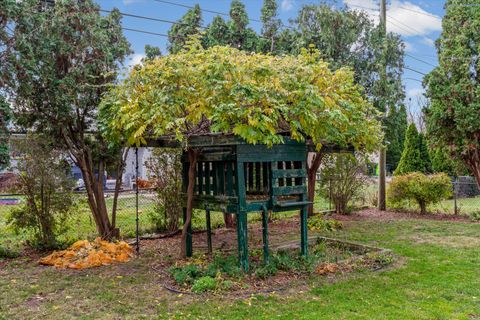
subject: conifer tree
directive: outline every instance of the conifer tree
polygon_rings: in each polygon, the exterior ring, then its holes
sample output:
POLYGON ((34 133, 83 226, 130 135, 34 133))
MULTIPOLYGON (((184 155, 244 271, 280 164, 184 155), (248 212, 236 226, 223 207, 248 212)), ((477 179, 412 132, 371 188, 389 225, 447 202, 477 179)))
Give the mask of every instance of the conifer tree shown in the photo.
POLYGON ((223 18, 219 16, 216 16, 207 28, 205 32, 205 35, 203 39, 203 43, 204 47, 208 48, 217 45, 228 45, 230 37, 230 31, 227 24, 223 18))
POLYGON ((188 40, 191 35, 199 34, 202 23, 202 18, 200 6, 197 4, 195 7, 187 11, 187 13, 175 24, 172 27, 168 32, 168 36, 169 44, 168 49, 170 53, 176 53, 180 51, 184 46, 188 40))
POLYGON ((82 172, 89 207, 99 235, 107 240, 119 236, 119 230, 116 223, 117 206, 126 154, 122 147, 123 143, 114 144, 106 141, 98 130, 98 105, 102 96, 116 79, 121 66, 127 56, 131 53, 129 43, 122 33, 120 12, 116 9, 107 15, 100 15, 100 8, 93 0, 45 2, 43 6, 39 6, 39 0, 24 0, 20 1, 0 1, 0 15, 5 24, 14 28, 12 33, 0 33, 0 43, 7 44, 1 54, 0 77, 1 93, 7 93, 16 126, 43 135, 52 141, 60 148, 68 152, 72 161, 82 172), (107 205, 104 187, 105 169, 115 167, 111 174, 116 176, 115 190, 111 206, 107 205))
POLYGON ((264 0, 263 5, 261 11, 261 20, 263 24, 262 29, 262 36, 266 39, 263 41, 268 41, 269 43, 268 49, 264 51, 274 52, 275 50, 276 38, 278 37, 278 33, 281 25, 281 21, 278 17, 278 6, 276 0, 264 0))
POLYGON ((403 151, 405 136, 406 131, 408 126, 406 109, 404 105, 400 105, 400 107, 396 108, 392 108, 389 112, 385 121, 385 139, 388 143, 386 157, 387 171, 392 172, 396 169, 401 157, 403 151))
POLYGON ((420 132, 419 135, 419 144, 420 156, 423 163, 424 169, 423 173, 431 173, 433 172, 432 168, 432 164, 429 151, 428 150, 427 142, 426 137, 424 133, 420 132))
POLYGON ((409 126, 406 132, 405 142, 404 147, 400 161, 397 168, 394 172, 394 175, 403 175, 408 173, 415 172, 427 173, 431 172, 431 163, 430 158, 428 154, 428 150, 424 141, 423 134, 418 132, 416 126, 412 122, 409 126))
POLYGON ((480 186, 480 94, 479 86, 480 80, 479 46, 480 40, 480 6, 471 4, 476 1, 464 0, 447 0, 445 4, 445 14, 442 20, 442 32, 436 43, 438 58, 438 65, 425 77, 426 95, 430 100, 429 106, 425 108, 427 131, 432 144, 438 146, 444 146, 450 157, 465 164, 476 178, 478 186, 480 186))
POLYGON ((248 15, 246 11, 245 6, 240 0, 233 0, 231 3, 230 12, 229 12, 231 20, 227 23, 230 31, 230 36, 229 45, 240 50, 252 51, 256 51, 259 43, 259 38, 256 32, 252 29, 248 27, 249 21, 248 15))

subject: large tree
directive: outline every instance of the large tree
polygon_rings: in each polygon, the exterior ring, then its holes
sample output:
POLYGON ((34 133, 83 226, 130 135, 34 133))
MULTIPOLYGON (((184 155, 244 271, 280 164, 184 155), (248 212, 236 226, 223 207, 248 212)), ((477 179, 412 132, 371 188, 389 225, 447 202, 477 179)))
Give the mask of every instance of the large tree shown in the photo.
POLYGON ((264 43, 266 40, 267 48, 269 49, 263 48, 263 51, 275 52, 275 47, 281 25, 281 21, 278 17, 278 5, 276 0, 264 0, 261 10, 262 31, 263 41, 264 43))
POLYGON ((442 33, 436 44, 439 61, 439 66, 426 76, 424 80, 428 97, 431 103, 425 109, 427 129, 430 141, 435 145, 444 146, 453 158, 463 161, 475 176, 478 184, 480 185, 480 39, 480 6, 470 5, 472 1, 460 0, 448 0, 445 5, 446 13, 442 22, 442 33))
MULTIPOLYGON (((189 49, 174 55, 169 55, 146 63, 143 68, 133 71, 123 83, 113 89, 103 102, 101 112, 107 137, 112 141, 127 139, 130 143, 141 145, 147 137, 169 136, 182 142, 192 134, 216 132, 235 134, 248 142, 270 145, 281 143, 284 139, 281 132, 289 131, 291 139, 301 141, 309 138, 319 151, 327 144, 332 143, 343 146, 352 145, 360 149, 370 150, 375 147, 381 137, 380 128, 374 108, 364 99, 358 87, 353 81, 353 73, 345 68, 332 72, 326 63, 318 59, 318 51, 308 52, 304 49, 301 55, 278 57, 260 54, 253 54, 228 47, 218 46, 204 50, 199 41, 190 43, 189 49)), ((182 232, 182 256, 186 255, 185 246, 187 233, 191 220, 195 166, 199 150, 186 145, 189 159, 186 220, 182 232)))
POLYGON ((404 45, 399 35, 391 33, 384 35, 381 26, 376 25, 364 11, 352 10, 347 7, 341 9, 337 9, 325 4, 319 5, 307 5, 302 7, 294 21, 294 25, 298 32, 298 39, 296 43, 300 48, 313 44, 321 53, 321 58, 330 63, 331 68, 336 69, 347 66, 351 67, 355 72, 355 81, 362 85, 367 95, 381 112, 386 112, 393 108, 400 107, 405 96, 401 80, 403 68, 404 45), (387 82, 380 81, 380 74, 384 68, 385 61, 387 68, 387 82))
POLYGON ((389 110, 385 119, 385 139, 388 143, 388 151, 386 155, 386 162, 388 172, 393 172, 397 167, 401 157, 404 147, 405 133, 407 129, 408 125, 407 120, 407 114, 405 105, 401 105, 397 108, 392 108, 389 110))
POLYGON ((255 31, 252 28, 248 27, 249 23, 249 19, 246 10, 245 6, 242 1, 238 0, 232 0, 229 13, 230 19, 228 22, 230 40, 229 38, 229 45, 235 48, 252 52, 256 51, 259 45, 259 37, 255 31))
POLYGON ((38 0, 25 0, 21 1, 3 1, 0 5, 0 15, 13 29, 7 52, 7 64, 2 70, 3 88, 8 91, 8 96, 12 103, 16 123, 23 127, 43 134, 56 143, 57 147, 68 151, 73 161, 81 170, 85 184, 90 208, 99 234, 106 239, 119 234, 116 225, 116 202, 124 166, 124 156, 119 145, 115 146, 108 142, 98 133, 97 108, 102 95, 117 78, 117 72, 126 55, 130 53, 129 45, 121 30, 120 13, 116 10, 106 16, 100 15, 98 6, 91 0, 76 1, 72 0, 45 2, 40 6, 38 0), (113 207, 110 216, 106 204, 104 192, 104 171, 108 165, 116 168, 117 181, 113 207))
MULTIPOLYGON (((401 107, 405 95, 402 83, 404 44, 398 35, 391 33, 384 35, 381 26, 375 25, 366 12, 353 10, 347 8, 337 9, 325 4, 318 5, 307 5, 302 8, 294 22, 295 31, 289 45, 292 51, 296 52, 302 47, 313 45, 321 52, 321 58, 330 63, 331 68, 335 69, 347 66, 352 68, 355 72, 355 81, 363 87, 366 94, 378 110, 385 113, 384 123, 387 138, 393 137, 404 136, 407 118, 402 115, 401 107), (380 81, 386 63, 386 81, 380 81)), ((324 155, 320 153, 315 153, 309 165, 309 184, 310 200, 313 201, 316 174, 324 155)), ((403 146, 394 138, 393 142, 387 150, 387 158, 392 159, 392 149, 395 154, 393 158, 397 157, 402 151, 403 146)), ((291 33, 287 32, 284 36, 288 38, 291 33)), ((312 214, 312 207, 308 213, 312 214)))

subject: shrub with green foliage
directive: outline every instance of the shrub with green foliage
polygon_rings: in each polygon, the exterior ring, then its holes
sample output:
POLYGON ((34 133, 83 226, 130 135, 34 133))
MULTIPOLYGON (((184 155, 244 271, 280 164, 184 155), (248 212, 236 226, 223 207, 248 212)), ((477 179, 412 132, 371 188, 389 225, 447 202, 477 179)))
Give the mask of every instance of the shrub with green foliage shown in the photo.
POLYGON ((149 179, 153 181, 154 186, 157 192, 157 196, 155 204, 155 211, 150 214, 150 220, 155 224, 157 231, 173 231, 178 230, 180 219, 182 212, 182 200, 181 196, 182 188, 182 165, 181 161, 182 149, 157 148, 152 152, 152 156, 146 164, 149 175, 149 179))
POLYGON ((452 196, 452 184, 450 178, 445 174, 441 173, 433 175, 426 175, 418 172, 414 172, 406 175, 394 177, 390 183, 388 189, 388 199, 391 204, 398 207, 402 207, 406 201, 411 200, 415 201, 418 205, 422 214, 426 214, 428 205, 437 203, 452 196))
POLYGON ((347 214, 350 210, 349 206, 352 200, 359 196, 361 191, 365 186, 368 178, 366 174, 367 170, 366 162, 361 155, 357 156, 347 153, 342 154, 330 155, 325 157, 321 171, 320 185, 319 194, 325 198, 331 196, 337 213, 342 214, 347 214))
POLYGON ((196 279, 200 277, 202 274, 202 272, 198 265, 192 264, 188 264, 182 267, 174 267, 169 269, 169 271, 172 275, 175 281, 179 284, 185 285, 189 284, 193 284, 196 279))
POLYGON ((471 213, 470 212, 470 216, 472 220, 473 221, 480 221, 480 211, 475 211, 471 213))
POLYGON ((276 274, 279 271, 274 263, 268 263, 258 267, 255 271, 255 276, 261 279, 265 279, 276 274))
POLYGON ((26 199, 25 203, 12 211, 8 219, 9 223, 15 228, 16 232, 26 232, 30 235, 29 244, 37 249, 54 249, 62 247, 57 238, 68 230, 67 220, 71 215, 75 206, 74 196, 72 191, 75 184, 70 174, 70 166, 66 160, 66 155, 62 151, 55 149, 52 143, 44 136, 28 136, 13 146, 20 155, 16 168, 19 172, 19 186, 26 199))
POLYGON ((218 286, 218 282, 216 278, 213 278, 209 276, 204 276, 194 281, 192 288, 191 287, 192 292, 199 293, 216 290, 218 286))
POLYGON ((0 259, 10 259, 17 258, 19 255, 19 253, 7 247, 1 246, 0 247, 0 259))

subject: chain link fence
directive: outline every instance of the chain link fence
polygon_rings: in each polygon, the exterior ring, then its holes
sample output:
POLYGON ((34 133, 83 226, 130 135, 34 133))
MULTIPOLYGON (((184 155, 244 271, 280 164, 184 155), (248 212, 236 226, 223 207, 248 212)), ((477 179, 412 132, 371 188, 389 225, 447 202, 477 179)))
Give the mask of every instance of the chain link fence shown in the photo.
POLYGON ((480 190, 474 178, 472 177, 459 177, 452 181, 453 195, 452 203, 446 209, 447 213, 462 214, 466 214, 471 215, 480 213, 480 190))
MULTIPOLYGON (((158 231, 159 227, 157 223, 161 214, 159 210, 157 192, 153 189, 139 189, 138 204, 135 190, 122 190, 118 196, 117 205, 117 225, 120 229, 123 237, 135 237, 137 207, 138 207, 139 225, 140 234, 153 233, 158 231)), ((459 177, 452 180, 452 186, 453 196, 449 199, 440 202, 428 208, 430 212, 445 214, 459 214, 480 216, 480 191, 474 178, 470 177, 459 177)), ((72 215, 70 236, 80 239, 96 237, 95 225, 87 201, 87 196, 85 192, 76 192, 77 202, 77 207, 72 215)), ((0 242, 4 239, 13 239, 22 238, 22 234, 16 234, 7 222, 10 212, 24 205, 26 200, 24 195, 11 193, 0 194, 0 242)), ((376 206, 378 197, 378 177, 368 177, 363 187, 352 199, 349 206, 352 210, 376 206)), ((317 193, 314 206, 316 212, 336 210, 331 193, 321 195, 317 193)), ((202 229, 205 225, 203 212, 197 212, 193 218, 193 226, 202 229)), ((223 225, 223 213, 212 213, 212 225, 216 227, 223 225)), ((106 190, 105 195, 107 208, 110 213, 113 205, 114 193, 106 190)), ((416 204, 412 202, 406 210, 417 210, 416 204)))
MULTIPOLYGON (((131 238, 135 236, 137 207, 138 205, 139 230, 141 234, 155 232, 157 227, 153 218, 157 213, 157 195, 155 190, 151 189, 140 189, 138 196, 138 204, 135 190, 122 190, 119 194, 117 201, 116 220, 116 224, 120 229, 123 237, 131 238)), ((68 233, 71 238, 78 239, 93 238, 97 236, 96 227, 88 204, 86 192, 75 192, 76 206, 73 210, 68 223, 70 227, 68 233)), ((11 212, 22 207, 26 203, 26 199, 25 195, 16 193, 4 193, 0 195, 0 244, 2 240, 11 239, 16 239, 21 240, 27 236, 21 233, 17 234, 8 222, 9 217, 11 212)), ((114 198, 113 191, 105 191, 106 205, 110 216, 112 210, 114 198)))
MULTIPOLYGON (((456 214, 480 216, 480 191, 474 177, 466 176, 452 178, 452 197, 433 205, 428 208, 430 212, 442 214, 456 214)), ((364 185, 352 198, 349 203, 349 209, 354 210, 377 206, 378 198, 378 177, 373 176, 365 179, 364 185)), ((321 210, 327 211, 336 209, 333 201, 331 192, 326 196, 322 196, 317 193, 316 198, 317 208, 321 210)), ((417 210, 416 203, 411 200, 405 210, 417 210)), ((335 178, 331 177, 326 182, 329 186, 334 182, 335 178)), ((387 188, 390 181, 392 177, 387 177, 387 188)))

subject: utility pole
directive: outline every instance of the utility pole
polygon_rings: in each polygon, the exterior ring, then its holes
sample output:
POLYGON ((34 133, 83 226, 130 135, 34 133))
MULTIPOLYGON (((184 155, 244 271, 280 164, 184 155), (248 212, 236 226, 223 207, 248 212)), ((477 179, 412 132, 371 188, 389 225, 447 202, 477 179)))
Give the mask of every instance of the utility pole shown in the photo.
MULTIPOLYGON (((379 152, 379 178, 378 182, 379 184, 378 205, 378 209, 382 211, 386 211, 386 150, 386 146, 382 145, 379 152)), ((380 0, 380 27, 385 39, 386 33, 386 0, 380 0)), ((386 58, 384 53, 382 61, 383 63, 382 69, 380 73, 380 80, 383 86, 386 84, 386 58)), ((385 90, 383 90, 383 94, 385 95, 385 90)), ((387 109, 385 106, 385 112, 387 109)), ((385 144, 385 140, 383 143, 385 144)), ((384 48, 385 51, 385 45, 384 48)))

